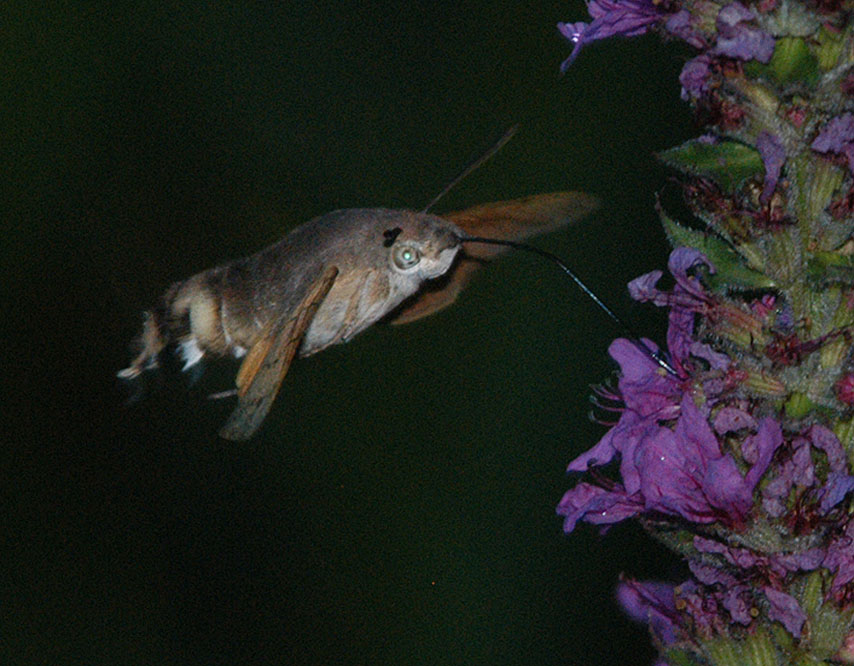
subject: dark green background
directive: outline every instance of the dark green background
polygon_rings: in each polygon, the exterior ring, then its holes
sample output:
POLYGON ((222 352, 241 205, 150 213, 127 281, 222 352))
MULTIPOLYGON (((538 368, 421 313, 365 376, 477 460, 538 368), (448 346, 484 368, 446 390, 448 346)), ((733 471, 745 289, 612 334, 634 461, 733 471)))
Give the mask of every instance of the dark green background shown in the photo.
POLYGON ((671 574, 671 560, 632 526, 619 526, 603 539, 587 527, 567 539, 553 510, 569 483, 564 466, 604 432, 588 420, 590 384, 605 381, 614 368, 605 351, 617 331, 556 269, 529 256, 508 256, 477 277, 454 308, 406 328, 378 326, 353 341, 296 364, 260 435, 248 445, 223 442, 214 436, 231 405, 206 401, 205 393, 230 386, 235 364, 213 363, 199 386, 169 381, 129 408, 113 375, 124 364, 143 309, 171 282, 224 260, 252 252, 313 215, 348 206, 422 207, 457 170, 514 121, 522 131, 497 157, 448 196, 438 210, 566 188, 595 192, 605 204, 595 218, 536 242, 567 259, 600 295, 644 331, 661 338, 662 316, 627 300, 625 282, 665 263, 666 247, 653 210, 653 195, 668 179, 651 154, 690 135, 689 111, 678 101, 677 75, 686 54, 652 37, 595 45, 560 79, 557 68, 570 49, 555 31, 555 22, 586 17, 582 2, 453 2, 438 3, 148 3, 6 4, 2 48, 3 273, 2 565, 0 659, 4 664, 646 664, 653 656, 644 628, 629 624, 611 599, 619 571, 655 578, 671 574))

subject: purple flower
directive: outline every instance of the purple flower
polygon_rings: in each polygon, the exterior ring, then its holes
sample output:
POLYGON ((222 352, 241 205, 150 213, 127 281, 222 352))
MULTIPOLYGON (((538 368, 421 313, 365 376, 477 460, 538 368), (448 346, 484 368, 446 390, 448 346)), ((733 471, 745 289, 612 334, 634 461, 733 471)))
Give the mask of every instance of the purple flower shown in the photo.
POLYGON ((564 524, 564 531, 570 533, 574 528, 578 520, 582 519, 592 524, 609 524, 619 522, 640 513, 643 507, 639 499, 630 497, 621 487, 609 491, 597 486, 587 483, 580 483, 566 493, 557 507, 557 514, 565 517, 564 524))
POLYGON ((672 252, 668 261, 668 268, 676 281, 677 286, 672 293, 658 290, 655 286, 662 275, 662 271, 653 271, 632 281, 629 285, 630 294, 637 300, 644 301, 651 301, 659 306, 677 307, 681 309, 693 309, 693 305, 699 302, 705 303, 709 300, 699 279, 689 273, 693 268, 704 265, 713 273, 714 268, 706 257, 698 250, 681 246, 672 252))
POLYGON ((742 60, 748 60, 755 59, 763 63, 769 62, 773 54, 775 43, 774 38, 757 27, 748 24, 757 18, 753 11, 738 2, 734 2, 720 9, 716 22, 718 34, 714 53, 742 60))
POLYGON ((574 44, 573 52, 561 65, 561 73, 565 72, 573 62, 583 46, 597 40, 615 36, 631 37, 644 34, 650 27, 666 15, 660 5, 652 0, 591 0, 588 4, 588 12, 594 20, 589 23, 558 23, 558 29, 562 35, 574 44))
POLYGON ((682 87, 681 93, 681 97, 684 101, 688 101, 692 98, 698 98, 708 91, 709 87, 708 83, 711 72, 710 64, 712 59, 705 53, 690 60, 685 64, 679 77, 679 81, 682 87))
POLYGON ((756 572, 762 573, 767 577, 783 577, 788 573, 801 570, 806 571, 814 570, 823 563, 824 553, 820 548, 815 548, 793 553, 758 553, 748 549, 727 545, 716 540, 695 535, 693 539, 693 546, 699 553, 719 555, 729 564, 750 575, 756 572))
POLYGON ((783 440, 778 423, 771 418, 764 419, 753 438, 761 452, 753 466, 743 477, 739 471, 734 459, 728 454, 723 454, 705 414, 694 405, 690 395, 686 394, 682 404, 682 414, 671 437, 661 438, 656 443, 661 445, 649 448, 644 452, 651 455, 644 473, 648 481, 645 491, 648 507, 667 513, 674 513, 694 522, 705 523, 724 518, 731 524, 743 524, 753 504, 753 490, 768 466, 775 450, 783 440))
POLYGON ((807 436, 812 445, 825 453, 830 470, 834 472, 845 472, 848 467, 847 458, 841 443, 836 435, 832 431, 825 427, 820 425, 813 425, 807 432, 807 436))
POLYGON ((821 513, 825 515, 833 508, 839 504, 850 492, 854 491, 854 476, 832 472, 829 473, 826 481, 821 491, 820 508, 821 513))
MULTIPOLYGON (((757 426, 757 422, 753 416, 743 410, 733 407, 724 407, 716 413, 714 420, 714 428, 717 433, 722 435, 730 432, 734 432, 743 429, 748 429, 755 430, 757 426)), ((748 453, 743 450, 743 454, 747 459, 748 453)))
POLYGON ((699 31, 697 31, 692 23, 692 15, 688 10, 682 9, 669 17, 665 23, 665 29, 670 33, 698 49, 702 49, 707 47, 707 42, 699 31))
POLYGON ((722 616, 721 594, 710 594, 706 588, 691 581, 687 581, 676 588, 677 608, 684 609, 684 613, 691 617, 694 636, 710 637, 716 634, 722 634, 725 630, 725 623, 722 616))
POLYGON ((721 600, 721 605, 726 609, 733 621, 745 626, 749 625, 753 621, 751 588, 746 584, 739 584, 725 587, 720 591, 721 600))
POLYGON ((663 427, 639 446, 635 455, 646 509, 666 514, 680 516, 692 522, 709 523, 726 517, 730 523, 742 523, 752 504, 752 489, 745 483, 733 459, 721 453, 717 439, 709 426, 706 414, 695 405, 690 395, 686 393, 681 405, 681 414, 674 430, 663 427))
POLYGON ((811 144, 812 149, 820 153, 837 153, 842 154, 847 158, 850 170, 854 173, 854 116, 850 113, 846 113, 829 121, 811 144))
POLYGON ((763 131, 757 136, 756 145, 764 164, 765 170, 765 179, 763 189, 759 199, 763 204, 768 202, 775 188, 780 175, 781 170, 786 158, 785 150, 780 140, 775 136, 767 131, 763 131))
POLYGON ((766 483, 762 491, 762 502, 764 511, 774 518, 782 517, 788 510, 788 506, 793 489, 798 497, 815 486, 819 486, 817 493, 812 496, 818 500, 820 515, 826 515, 844 499, 846 495, 854 489, 854 478, 847 473, 847 459, 838 438, 829 429, 819 425, 814 425, 801 436, 794 437, 789 445, 789 454, 776 466, 775 476, 766 483), (823 451, 827 458, 829 470, 823 482, 816 478, 815 467, 813 460, 813 449, 823 451))
MULTIPOLYGON (((566 517, 564 528, 570 532, 580 519, 597 525, 614 523, 641 512, 669 515, 704 524, 719 521, 736 527, 744 524, 753 505, 753 492, 782 441, 780 425, 768 417, 758 422, 743 418, 737 421, 756 431, 744 440, 744 450, 749 452, 750 469, 743 476, 732 454, 724 452, 708 420, 717 395, 706 392, 702 407, 698 406, 697 384, 660 372, 658 364, 629 340, 615 340, 609 351, 621 368, 618 391, 624 407, 617 423, 594 447, 571 462, 567 471, 582 472, 619 460, 620 483, 610 482, 607 488, 584 482, 564 494, 557 512, 566 517)), ((708 307, 711 301, 697 278, 688 271, 699 264, 711 268, 706 258, 695 250, 680 248, 672 253, 668 264, 677 284, 667 293, 655 287, 662 274, 657 270, 630 283, 632 297, 671 307, 667 339, 673 366, 686 377, 684 366, 691 356, 707 359, 714 374, 727 370, 729 359, 692 339, 694 313, 708 307)), ((651 341, 644 341, 652 349, 656 349, 651 341)))
POLYGON ((845 145, 854 141, 854 116, 850 113, 846 113, 830 120, 825 126, 816 138, 811 145, 812 149, 822 153, 827 152, 842 152, 845 145))
POLYGON ((849 519, 842 533, 833 540, 827 550, 827 554, 822 563, 824 567, 834 573, 834 577, 830 590, 832 596, 839 598, 844 595, 844 588, 854 581, 854 520, 849 519))
POLYGON ((712 301, 706 294, 699 280, 687 272, 698 266, 705 266, 713 273, 714 268, 703 254, 697 250, 689 248, 677 248, 671 254, 667 265, 677 284, 671 292, 660 291, 656 286, 662 275, 662 271, 653 271, 630 282, 628 286, 630 295, 636 300, 643 302, 649 301, 660 307, 670 307, 667 341, 674 365, 678 371, 682 371, 682 362, 687 360, 694 346, 693 333, 694 313, 706 311, 712 301))
POLYGON ((719 598, 720 604, 730 615, 733 621, 746 626, 752 622, 753 618, 750 612, 752 606, 749 586, 739 582, 737 578, 722 568, 694 560, 690 560, 688 564, 691 572, 696 580, 705 586, 712 587, 718 591, 707 590, 707 596, 711 595, 719 598))
POLYGON ((558 23, 557 26, 560 33, 568 40, 574 44, 573 50, 568 58, 561 64, 560 70, 563 75, 566 71, 575 60, 583 45, 593 39, 583 39, 584 34, 591 25, 583 22, 575 23, 558 23))
POLYGON ((674 585, 655 581, 642 582, 629 579, 622 579, 618 585, 616 592, 617 601, 630 618, 636 621, 648 624, 654 635, 662 644, 668 645, 677 641, 680 632, 679 617, 674 598, 674 585))

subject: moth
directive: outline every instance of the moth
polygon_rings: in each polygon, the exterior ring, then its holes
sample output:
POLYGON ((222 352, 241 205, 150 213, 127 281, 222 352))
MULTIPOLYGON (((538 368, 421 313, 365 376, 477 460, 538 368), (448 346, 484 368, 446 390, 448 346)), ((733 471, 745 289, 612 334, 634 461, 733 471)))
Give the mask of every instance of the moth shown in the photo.
POLYGON ((579 192, 559 192, 485 204, 439 216, 424 212, 378 208, 337 210, 317 217, 292 230, 278 242, 249 256, 203 271, 169 286, 157 305, 145 313, 143 327, 134 344, 138 353, 118 376, 129 381, 158 366, 160 356, 168 348, 176 349, 187 372, 207 356, 230 356, 243 359, 235 378, 237 405, 218 434, 228 440, 246 440, 254 434, 266 417, 295 356, 308 357, 330 346, 347 342, 382 318, 398 324, 415 321, 449 306, 476 269, 506 249, 498 245, 464 244, 467 238, 484 237, 498 240, 517 241, 557 229, 590 213, 597 205, 595 197, 579 192))

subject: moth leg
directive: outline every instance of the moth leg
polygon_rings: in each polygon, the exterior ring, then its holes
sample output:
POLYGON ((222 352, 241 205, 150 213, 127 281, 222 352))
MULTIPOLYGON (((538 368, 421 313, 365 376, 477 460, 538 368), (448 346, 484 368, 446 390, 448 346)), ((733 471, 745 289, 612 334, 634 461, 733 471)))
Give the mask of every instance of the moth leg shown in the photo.
POLYGON ((128 380, 138 377, 144 370, 158 367, 158 356, 167 344, 161 335, 159 326, 155 316, 152 312, 145 312, 142 332, 137 339, 137 344, 141 347, 141 351, 128 367, 117 372, 117 377, 128 380))
POLYGON ((238 390, 235 388, 233 388, 211 394, 206 397, 210 400, 218 400, 232 397, 238 395, 238 390))

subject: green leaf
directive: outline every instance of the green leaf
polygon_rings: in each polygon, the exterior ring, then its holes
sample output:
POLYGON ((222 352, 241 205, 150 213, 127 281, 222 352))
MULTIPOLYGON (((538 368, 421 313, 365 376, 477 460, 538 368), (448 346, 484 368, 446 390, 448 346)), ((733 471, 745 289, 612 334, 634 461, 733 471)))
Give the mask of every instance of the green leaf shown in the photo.
POLYGON ((681 225, 659 211, 668 239, 673 246, 684 246, 696 248, 705 254, 715 267, 717 272, 709 277, 714 287, 733 288, 748 290, 773 288, 775 284, 771 278, 748 267, 741 256, 722 240, 717 237, 681 225))
POLYGON ((738 142, 725 140, 713 145, 693 138, 678 146, 658 153, 657 157, 666 164, 685 173, 712 178, 723 190, 732 191, 739 187, 747 180, 764 174, 764 166, 758 152, 753 148, 738 142))

